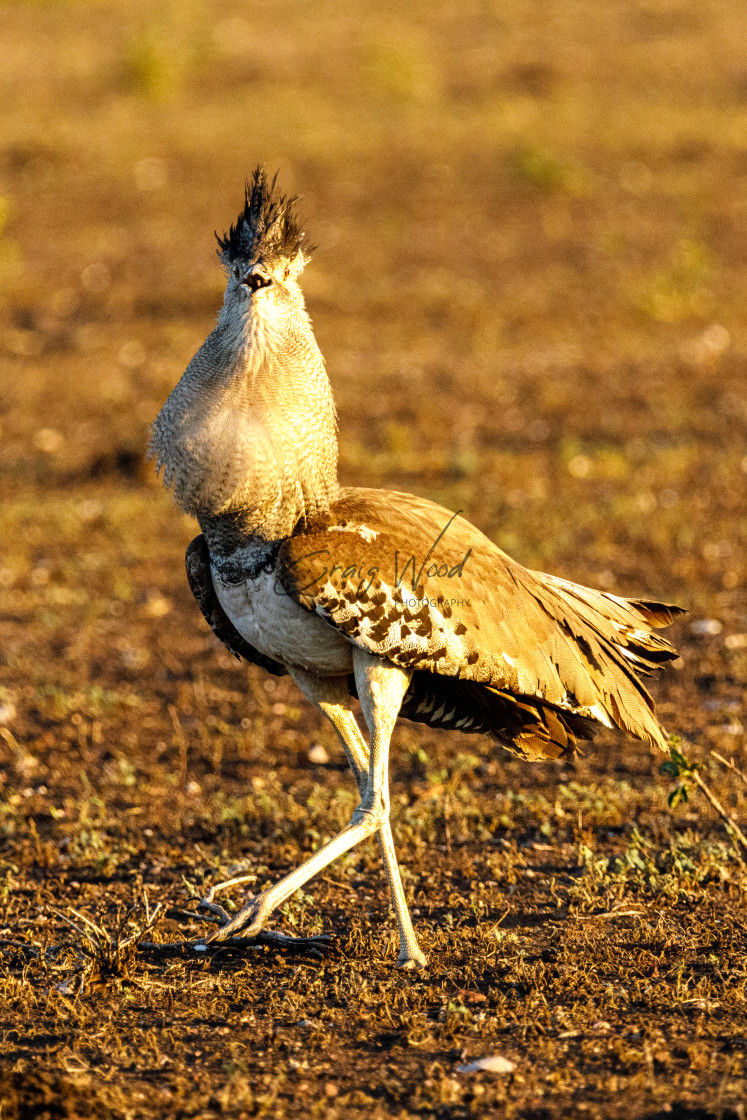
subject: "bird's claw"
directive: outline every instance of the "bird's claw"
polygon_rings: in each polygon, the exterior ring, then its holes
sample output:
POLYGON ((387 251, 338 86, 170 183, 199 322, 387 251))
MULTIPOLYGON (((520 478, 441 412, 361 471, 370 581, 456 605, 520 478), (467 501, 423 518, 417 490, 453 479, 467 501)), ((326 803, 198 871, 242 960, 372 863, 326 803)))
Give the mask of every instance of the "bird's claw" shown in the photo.
POLYGON ((263 899, 259 896, 251 901, 232 918, 223 911, 226 920, 206 939, 206 943, 223 942, 241 934, 243 938, 250 939, 258 936, 270 912, 263 899))
POLYGON ((212 902, 209 897, 198 900, 196 910, 173 909, 167 912, 167 916, 177 919, 200 920, 218 926, 212 934, 189 943, 196 952, 205 952, 207 946, 213 944, 217 947, 221 944, 240 949, 264 946, 270 948, 301 951, 317 959, 322 959, 325 950, 329 948, 333 938, 327 934, 304 936, 294 936, 262 928, 270 912, 259 899, 253 899, 245 908, 232 918, 223 908, 212 902))
POLYGON ((253 943, 283 949, 301 949, 320 959, 324 950, 328 948, 332 940, 331 936, 326 934, 296 937, 272 930, 264 930, 264 925, 273 910, 261 895, 250 899, 246 906, 234 916, 230 916, 223 908, 212 901, 212 891, 204 898, 199 900, 195 917, 217 924, 217 928, 199 943, 203 945, 231 944, 236 945, 253 943))
POLYGON ((216 916, 221 926, 229 922, 231 918, 227 911, 209 898, 198 899, 197 906, 196 916, 203 917, 206 915, 198 913, 201 911, 216 916))

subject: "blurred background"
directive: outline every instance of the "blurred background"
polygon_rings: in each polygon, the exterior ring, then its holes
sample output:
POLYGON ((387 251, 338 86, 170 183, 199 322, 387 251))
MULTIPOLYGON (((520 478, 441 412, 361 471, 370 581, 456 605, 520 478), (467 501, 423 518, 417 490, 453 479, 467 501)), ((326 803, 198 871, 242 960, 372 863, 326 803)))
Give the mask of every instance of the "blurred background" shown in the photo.
MULTIPOLYGON (((246 178, 259 161, 279 171, 282 188, 298 195, 316 253, 303 287, 338 402, 342 481, 411 490, 458 509, 522 563, 609 590, 675 600, 693 612, 674 631, 683 656, 655 687, 665 724, 707 747, 742 752, 747 646, 745 575, 747 452, 747 9, 742 0, 422 0, 352 4, 292 0, 70 3, 2 2, 0 77, 0 724, 9 830, 32 867, 39 854, 32 835, 70 838, 82 795, 98 822, 99 849, 76 840, 76 892, 86 866, 111 868, 138 855, 144 816, 186 851, 187 836, 220 845, 246 811, 245 792, 268 775, 296 799, 343 782, 317 762, 340 755, 332 733, 304 708, 291 685, 237 665, 208 632, 185 584, 182 552, 197 527, 174 508, 144 457, 149 424, 215 320, 224 285, 213 236, 237 218, 246 178), (114 849, 127 834, 135 856, 114 849)), ((412 798, 432 768, 468 748, 490 757, 470 788, 494 803, 497 789, 525 789, 523 808, 506 808, 501 827, 533 830, 549 817, 532 790, 556 788, 558 768, 522 766, 474 741, 403 726, 394 778, 412 798)), ((649 749, 608 737, 578 765, 577 781, 631 782, 642 798, 623 811, 642 828, 665 804, 649 749)), ((272 865, 281 871, 293 854, 283 849, 272 865)))
POLYGON ((694 713, 677 704, 682 730, 705 732, 696 680, 743 680, 747 655, 745 579, 747 167, 747 12, 741 3, 677 0, 392 4, 340 6, 283 0, 245 5, 188 1, 180 4, 5 3, 0 68, 0 288, 3 656, 2 715, 29 742, 79 735, 69 717, 91 722, 98 688, 127 725, 123 698, 157 696, 152 722, 126 731, 125 753, 164 740, 165 698, 183 702, 196 672, 233 664, 204 628, 183 581, 182 555, 196 525, 176 512, 144 458, 150 422, 216 318, 224 283, 212 231, 226 229, 240 209, 245 178, 260 160, 279 172, 283 188, 299 194, 316 254, 303 283, 339 405, 342 481, 415 490, 466 514, 522 563, 607 589, 674 599, 692 609, 683 661, 694 713))
MULTIPOLYGON (((260 160, 278 171, 284 189, 301 194, 310 237, 319 247, 303 285, 340 408, 342 480, 416 490, 465 513, 523 563, 611 589, 673 597, 712 621, 713 654, 738 653, 747 622, 742 594, 747 476, 744 299, 747 252, 747 12, 739 1, 648 0, 354 5, 279 3, 136 3, 3 3, 0 198, 0 461, 3 508, 2 592, 13 621, 11 677, 88 680, 98 642, 109 672, 155 668, 171 599, 184 606, 180 550, 194 529, 169 504, 143 457, 150 421, 215 320, 224 284, 212 236, 236 218, 246 177, 260 160)), ((201 623, 189 606, 178 624, 201 636, 201 623)))
MULTIPOLYGON (((140 695, 160 680, 167 692, 194 674, 196 656, 231 664, 206 632, 184 585, 181 551, 196 527, 173 508, 144 459, 149 423, 215 319, 224 285, 213 236, 236 218, 246 177, 260 160, 279 172, 284 189, 299 193, 316 253, 304 287, 339 405, 343 481, 415 490, 464 512, 521 562, 608 589, 671 598, 690 606, 691 675, 740 679, 747 657, 745 576, 747 168, 747 12, 741 3, 667 0, 358 5, 265 1, 245 6, 191 1, 168 4, 5 3, 0 74, 0 286, 3 657, 3 709, 33 742, 52 713, 69 716, 93 687, 140 695)), ((150 738, 141 725, 129 747, 150 738)))
POLYGON ((224 230, 239 210, 245 177, 260 160, 279 171, 284 188, 302 195, 310 236, 319 248, 304 287, 339 403, 343 478, 417 487, 462 507, 526 563, 558 565, 582 578, 670 594, 733 591, 740 571, 737 508, 744 486, 744 397, 747 131, 747 13, 739 2, 674 0, 353 5, 260 2, 246 6, 188 0, 182 4, 10 3, 3 4, 0 287, 3 497, 51 503, 41 525, 80 496, 106 498, 108 517, 121 507, 172 532, 176 519, 141 461, 149 423, 214 320, 224 286, 211 232, 224 230), (642 568, 653 548, 658 564, 642 568))

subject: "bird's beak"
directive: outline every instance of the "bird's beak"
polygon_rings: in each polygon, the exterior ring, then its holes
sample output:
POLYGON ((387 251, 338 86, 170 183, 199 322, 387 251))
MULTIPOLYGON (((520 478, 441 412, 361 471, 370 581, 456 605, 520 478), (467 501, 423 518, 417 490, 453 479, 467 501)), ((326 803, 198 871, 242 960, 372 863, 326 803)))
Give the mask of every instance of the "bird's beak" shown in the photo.
POLYGON ((272 282, 271 278, 262 270, 256 266, 252 266, 242 280, 241 284, 252 294, 263 288, 270 286, 272 282))

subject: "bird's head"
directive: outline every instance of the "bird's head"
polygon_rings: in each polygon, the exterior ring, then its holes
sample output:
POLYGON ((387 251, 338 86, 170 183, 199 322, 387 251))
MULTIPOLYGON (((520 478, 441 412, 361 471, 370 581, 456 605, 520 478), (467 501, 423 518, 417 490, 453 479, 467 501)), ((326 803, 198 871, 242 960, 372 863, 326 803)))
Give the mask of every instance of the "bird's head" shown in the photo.
POLYGON ((277 175, 269 182, 264 167, 259 166, 246 186, 244 207, 236 222, 222 238, 216 234, 219 246, 218 252, 228 276, 224 309, 242 316, 276 312, 304 305, 297 278, 310 259, 311 249, 307 244, 295 208, 297 198, 283 196, 276 185, 277 175))

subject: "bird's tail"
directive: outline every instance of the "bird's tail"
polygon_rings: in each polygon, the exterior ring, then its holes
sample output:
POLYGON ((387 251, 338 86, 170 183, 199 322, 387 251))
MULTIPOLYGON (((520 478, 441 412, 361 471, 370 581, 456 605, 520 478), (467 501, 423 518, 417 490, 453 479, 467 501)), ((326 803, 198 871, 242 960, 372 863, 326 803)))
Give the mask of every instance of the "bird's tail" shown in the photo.
MULTIPOLYGON (((541 582, 552 588, 571 612, 566 617, 573 628, 574 615, 581 625, 580 630, 590 629, 604 664, 599 683, 602 687, 604 707, 614 723, 622 729, 640 738, 645 738, 667 751, 666 736, 654 713, 654 703, 641 681, 640 676, 648 676, 679 655, 669 642, 655 631, 670 624, 675 617, 686 612, 678 606, 641 599, 627 599, 543 574, 541 582), (606 677, 609 682, 615 681, 616 687, 607 690, 602 683, 606 677)), ((587 636, 580 632, 577 639, 587 636)))

